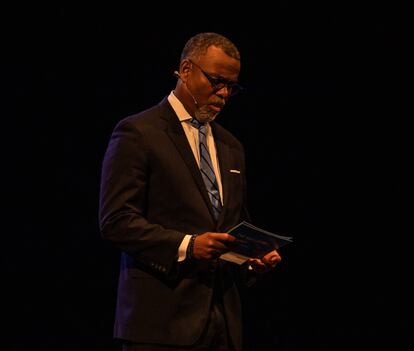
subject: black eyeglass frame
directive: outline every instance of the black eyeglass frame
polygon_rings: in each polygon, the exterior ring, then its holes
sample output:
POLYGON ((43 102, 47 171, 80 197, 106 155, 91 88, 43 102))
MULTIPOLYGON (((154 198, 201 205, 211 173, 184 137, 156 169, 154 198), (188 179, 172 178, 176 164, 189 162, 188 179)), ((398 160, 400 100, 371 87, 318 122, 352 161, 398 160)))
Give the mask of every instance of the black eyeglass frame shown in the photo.
POLYGON ((212 87, 215 92, 220 90, 226 87, 229 92, 230 96, 233 96, 240 92, 243 88, 241 85, 236 82, 228 80, 222 77, 215 77, 204 71, 200 66, 195 63, 190 59, 188 59, 188 61, 199 69, 210 83, 212 87))

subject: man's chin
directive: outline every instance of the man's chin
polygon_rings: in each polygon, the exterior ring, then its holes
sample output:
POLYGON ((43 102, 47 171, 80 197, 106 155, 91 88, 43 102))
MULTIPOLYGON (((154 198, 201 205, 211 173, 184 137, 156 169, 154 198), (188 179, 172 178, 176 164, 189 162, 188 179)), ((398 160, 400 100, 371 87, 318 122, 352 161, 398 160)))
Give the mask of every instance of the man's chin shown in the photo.
POLYGON ((218 114, 218 113, 213 114, 209 113, 196 113, 199 111, 196 111, 195 116, 198 121, 202 123, 209 123, 213 121, 214 121, 218 114))

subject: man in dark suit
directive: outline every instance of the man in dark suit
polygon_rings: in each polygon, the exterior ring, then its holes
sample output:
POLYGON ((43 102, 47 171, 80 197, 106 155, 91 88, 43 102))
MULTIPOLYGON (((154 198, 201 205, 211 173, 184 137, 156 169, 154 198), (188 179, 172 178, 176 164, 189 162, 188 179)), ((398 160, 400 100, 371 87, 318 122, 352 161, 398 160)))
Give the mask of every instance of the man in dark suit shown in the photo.
POLYGON ((274 268, 281 258, 275 250, 260 259, 250 260, 241 266, 220 260, 219 256, 228 251, 235 238, 225 232, 248 217, 245 205, 246 184, 243 146, 233 135, 214 121, 230 97, 240 89, 237 82, 240 69, 240 53, 230 40, 216 33, 201 33, 191 38, 183 48, 175 89, 156 106, 120 121, 114 129, 103 163, 100 206, 100 221, 102 236, 122 251, 114 336, 122 341, 124 350, 242 350, 241 311, 235 270, 250 273, 267 271, 274 268))

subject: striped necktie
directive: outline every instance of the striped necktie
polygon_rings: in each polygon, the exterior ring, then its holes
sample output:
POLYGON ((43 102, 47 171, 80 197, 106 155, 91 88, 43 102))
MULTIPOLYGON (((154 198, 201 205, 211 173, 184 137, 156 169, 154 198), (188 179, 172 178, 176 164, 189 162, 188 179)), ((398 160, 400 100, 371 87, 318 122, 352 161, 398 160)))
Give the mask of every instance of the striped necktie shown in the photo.
POLYGON ((220 194, 218 185, 216 177, 214 171, 209 151, 208 150, 206 136, 206 126, 204 123, 200 123, 197 119, 193 118, 190 122, 193 126, 199 130, 199 138, 200 160, 200 171, 208 193, 213 208, 215 220, 217 220, 221 212, 222 208, 222 204, 220 198, 220 194))

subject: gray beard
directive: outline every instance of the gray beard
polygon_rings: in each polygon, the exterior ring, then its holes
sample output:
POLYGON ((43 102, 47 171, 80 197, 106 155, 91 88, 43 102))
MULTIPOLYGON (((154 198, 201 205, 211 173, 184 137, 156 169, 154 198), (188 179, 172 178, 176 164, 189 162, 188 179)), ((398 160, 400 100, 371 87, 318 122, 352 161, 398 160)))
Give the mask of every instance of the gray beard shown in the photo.
POLYGON ((196 110, 194 114, 196 119, 201 123, 208 123, 214 121, 218 113, 215 113, 209 109, 208 105, 205 105, 200 108, 196 110))

